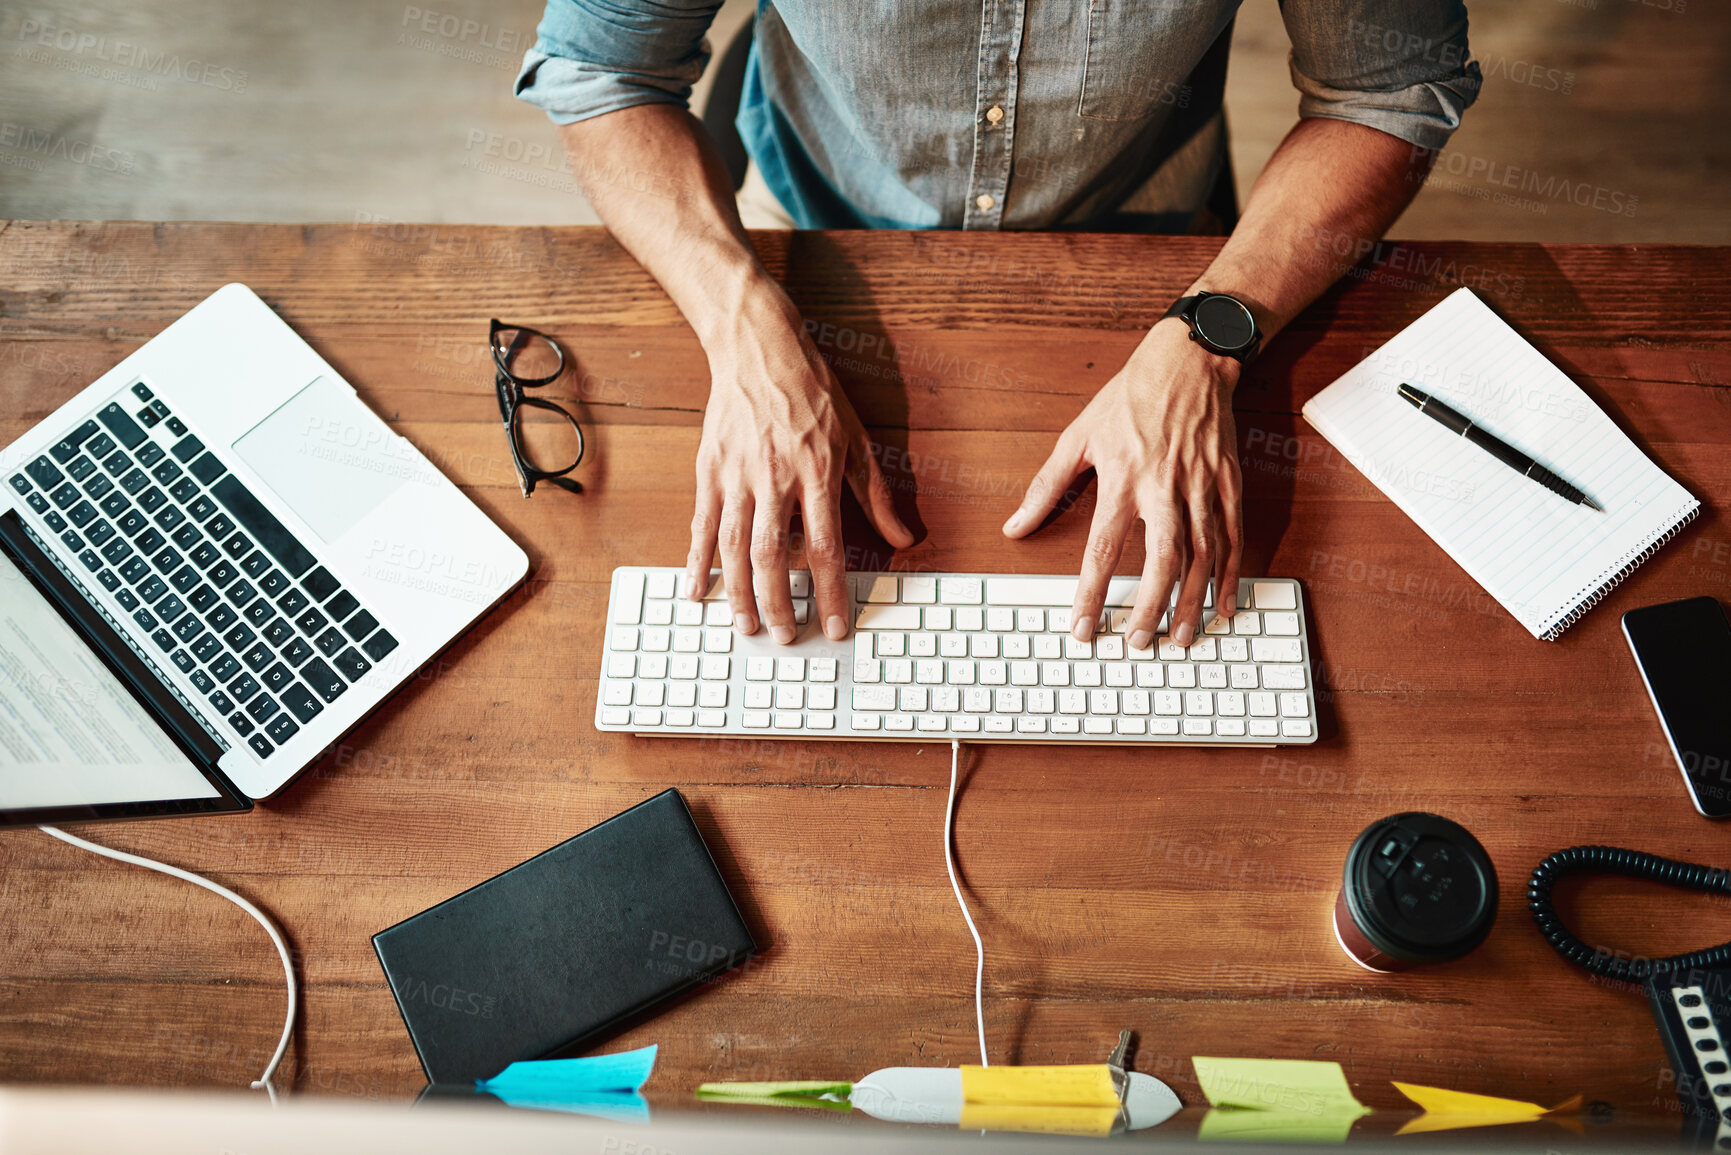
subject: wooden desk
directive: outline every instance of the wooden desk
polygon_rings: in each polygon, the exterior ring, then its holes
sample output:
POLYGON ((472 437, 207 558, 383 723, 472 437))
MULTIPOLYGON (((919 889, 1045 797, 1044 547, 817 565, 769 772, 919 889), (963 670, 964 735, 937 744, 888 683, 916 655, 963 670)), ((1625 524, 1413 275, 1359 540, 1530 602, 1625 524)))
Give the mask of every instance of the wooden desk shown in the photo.
MULTIPOLYGON (((1305 579, 1328 714, 1317 747, 1266 752, 989 747, 971 752, 956 841, 987 949, 986 1012, 994 1061, 1096 1062, 1126 1025, 1141 1033, 1137 1064, 1197 1102, 1191 1054, 1337 1059, 1370 1105, 1399 1106, 1390 1078, 1555 1102, 1577 1091, 1635 1109, 1669 1110, 1672 1084, 1643 1000, 1565 965, 1543 944, 1522 907, 1525 877, 1547 851, 1595 841, 1728 865, 1731 837, 1691 809, 1617 627, 1624 609, 1731 586, 1731 262, 1723 249, 1428 244, 1392 247, 1306 313, 1249 372, 1237 398, 1248 513, 1247 571, 1305 579), (1295 415, 1303 401, 1460 283, 1471 284, 1608 409, 1706 507, 1700 520, 1555 645, 1534 641, 1295 415), (1328 921, 1347 844, 1372 819, 1411 807, 1448 813, 1475 830, 1497 861, 1504 901, 1492 938, 1467 960, 1395 978, 1366 974, 1335 945, 1328 921)), ((15 223, 0 233, 0 437, 8 441, 222 283, 246 281, 531 553, 533 579, 280 799, 246 816, 86 828, 97 839, 215 875, 272 910, 298 949, 307 998, 284 1081, 306 1091, 399 1099, 423 1082, 368 936, 672 784, 689 798, 737 895, 773 947, 761 960, 617 1041, 663 1045, 652 1089, 677 1097, 701 1079, 855 1077, 879 1065, 973 1062, 972 947, 946 882, 939 835, 949 760, 945 745, 656 740, 597 735, 591 724, 608 574, 618 563, 682 563, 707 363, 659 288, 599 230, 15 223), (491 393, 484 344, 488 316, 551 329, 576 353, 575 373, 556 392, 581 406, 591 438, 582 494, 518 495, 491 393)), ((922 541, 892 564, 913 569, 1063 572, 1077 565, 1090 502, 1025 544, 997 531, 1059 431, 1217 247, 1207 239, 881 233, 758 236, 871 427, 922 541)), ((195 887, 93 858, 29 830, 0 834, 0 1079, 244 1086, 274 1046, 283 1006, 278 961, 246 916, 195 887)), ((1651 955, 1731 938, 1723 903, 1598 880, 1580 888, 1576 927, 1588 941, 1651 955)), ((858 569, 892 562, 854 513, 849 524, 858 569)))

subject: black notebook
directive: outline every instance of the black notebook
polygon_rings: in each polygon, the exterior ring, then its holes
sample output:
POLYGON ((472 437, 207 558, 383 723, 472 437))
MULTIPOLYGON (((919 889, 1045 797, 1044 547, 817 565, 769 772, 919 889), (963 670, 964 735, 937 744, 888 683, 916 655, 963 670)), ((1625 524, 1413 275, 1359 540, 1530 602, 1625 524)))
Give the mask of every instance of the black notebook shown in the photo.
POLYGON ((465 1083, 493 1076, 511 1063, 585 1049, 652 1008, 750 958, 758 948, 678 790, 670 789, 482 883, 373 936, 374 947, 430 1082, 465 1083))

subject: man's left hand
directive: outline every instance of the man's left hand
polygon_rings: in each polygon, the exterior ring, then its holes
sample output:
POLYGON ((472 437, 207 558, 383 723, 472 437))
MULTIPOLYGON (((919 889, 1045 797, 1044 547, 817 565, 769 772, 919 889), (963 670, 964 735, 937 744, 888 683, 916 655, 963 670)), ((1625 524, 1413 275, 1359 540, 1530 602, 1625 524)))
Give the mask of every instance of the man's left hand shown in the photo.
POLYGON ((1066 429, 1002 532, 1013 538, 1022 538, 1039 526, 1080 474, 1092 466, 1097 476, 1097 501, 1071 618, 1073 637, 1086 641, 1095 633, 1109 582, 1136 520, 1144 522, 1146 559, 1136 601, 1125 631, 1131 648, 1150 648, 1175 585, 1181 587, 1169 635, 1182 646, 1199 636, 1205 592, 1211 577, 1218 592, 1216 611, 1230 618, 1235 609, 1242 536, 1242 488, 1231 399, 1242 366, 1193 342, 1183 320, 1167 318, 1154 326, 1127 362, 1066 429))

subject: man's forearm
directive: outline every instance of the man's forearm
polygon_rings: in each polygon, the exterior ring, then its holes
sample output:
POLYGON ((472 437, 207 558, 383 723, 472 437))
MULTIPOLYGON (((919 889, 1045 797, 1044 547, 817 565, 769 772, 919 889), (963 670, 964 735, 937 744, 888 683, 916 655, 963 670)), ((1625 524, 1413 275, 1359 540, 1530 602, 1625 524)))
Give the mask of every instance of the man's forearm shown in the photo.
POLYGON ((756 256, 740 222, 731 185, 722 162, 701 123, 684 108, 661 104, 632 107, 561 127, 561 134, 574 174, 605 226, 666 290, 712 355, 738 324, 743 304, 768 302, 777 308, 786 301, 756 256))
POLYGON ((1338 119, 1304 119, 1287 135, 1252 188, 1239 223, 1220 253, 1191 289, 1231 293, 1249 303, 1268 340, 1354 264, 1363 251, 1357 240, 1375 241, 1393 224, 1420 188, 1432 154, 1378 130, 1338 119), (1343 246, 1334 242, 1344 236, 1353 242, 1343 246))

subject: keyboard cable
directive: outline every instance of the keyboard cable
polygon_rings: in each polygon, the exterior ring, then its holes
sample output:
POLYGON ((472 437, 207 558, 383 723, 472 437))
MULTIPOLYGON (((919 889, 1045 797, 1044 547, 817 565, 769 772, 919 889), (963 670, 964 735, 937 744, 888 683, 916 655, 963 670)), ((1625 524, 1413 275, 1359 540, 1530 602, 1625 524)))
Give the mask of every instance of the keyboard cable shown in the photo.
POLYGON ((975 1003, 981 1067, 989 1066, 983 1015, 983 982, 984 952, 981 937, 972 918, 957 877, 952 850, 954 809, 957 797, 960 744, 959 739, 952 739, 950 744, 952 752, 951 776, 944 823, 944 848, 946 867, 953 890, 976 947, 976 959, 975 1003))
POLYGON ((283 964, 287 989, 287 1011, 282 1034, 275 1051, 261 1077, 250 1085, 252 1090, 265 1089, 272 1105, 276 1105, 277 1099, 272 1078, 288 1047, 296 1014, 298 990, 290 955, 283 936, 273 922, 251 902, 232 891, 204 877, 183 869, 147 858, 96 844, 47 825, 40 825, 38 829, 60 840, 98 855, 164 873, 212 891, 235 903, 263 926, 277 950, 283 964))
POLYGON ((1599 845, 1576 846, 1551 854, 1535 868, 1528 887, 1528 909, 1549 945, 1566 960, 1594 974, 1619 981, 1637 983, 1673 972, 1731 966, 1731 942, 1679 955, 1657 958, 1623 958, 1587 945, 1568 928, 1557 911, 1551 895, 1554 886, 1563 876, 1574 873, 1607 873, 1664 883, 1676 887, 1718 894, 1731 894, 1731 871, 1670 859, 1649 853, 1599 845))

